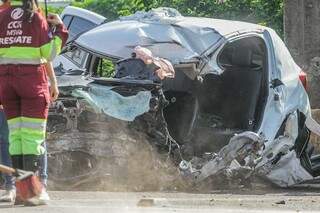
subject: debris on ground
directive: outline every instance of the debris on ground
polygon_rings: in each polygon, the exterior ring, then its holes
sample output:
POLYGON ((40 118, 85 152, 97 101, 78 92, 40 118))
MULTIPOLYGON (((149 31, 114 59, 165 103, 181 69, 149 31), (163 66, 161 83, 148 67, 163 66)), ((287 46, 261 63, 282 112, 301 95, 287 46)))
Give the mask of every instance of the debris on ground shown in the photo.
POLYGON ((282 200, 277 202, 274 204, 284 205, 287 203, 283 200, 282 200))

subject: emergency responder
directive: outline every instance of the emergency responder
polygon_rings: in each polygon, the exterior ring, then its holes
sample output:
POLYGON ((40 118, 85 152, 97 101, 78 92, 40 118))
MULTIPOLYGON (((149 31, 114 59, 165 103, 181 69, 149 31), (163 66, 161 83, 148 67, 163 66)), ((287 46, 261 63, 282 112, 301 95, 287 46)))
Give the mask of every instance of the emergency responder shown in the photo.
MULTIPOLYGON (((31 171, 38 172, 39 168, 39 157, 45 153, 45 149, 42 145, 45 139, 45 134, 46 122, 50 97, 55 100, 58 94, 58 90, 53 69, 45 69, 47 62, 52 61, 55 56, 60 52, 62 47, 67 39, 68 34, 61 20, 58 15, 49 14, 47 20, 41 14, 37 9, 35 0, 22 0, 22 5, 18 6, 11 6, 3 10, 0 15, 0 99, 7 117, 10 131, 10 140, 9 150, 12 160, 13 167, 31 171), (49 93, 47 75, 50 79, 51 88, 49 93), (54 31, 49 28, 48 23, 56 29, 54 31)), ((36 204, 42 204, 40 197, 29 202, 36 204)))
MULTIPOLYGON (((8 136, 9 134, 8 126, 3 109, 1 104, 0 106, 0 162, 7 166, 12 167, 11 161, 8 148, 9 146, 8 136)), ((5 186, 5 191, 0 197, 0 202, 14 202, 16 197, 16 191, 13 176, 4 174, 5 186)), ((44 187, 42 195, 42 200, 50 200, 50 198, 46 191, 48 174, 47 173, 47 150, 44 155, 41 156, 40 163, 40 179, 44 187)), ((0 0, 0 10, 8 8, 11 4, 11 0, 0 0)), ((52 64, 53 63, 49 62, 45 65, 47 70, 52 70, 47 73, 53 72, 52 64)), ((43 145, 46 150, 46 144, 44 141, 43 145)), ((39 2, 35 1, 37 5, 37 7, 39 2)), ((52 79, 50 81, 52 82, 56 79, 52 79)), ((56 99, 53 97, 53 101, 56 99)))

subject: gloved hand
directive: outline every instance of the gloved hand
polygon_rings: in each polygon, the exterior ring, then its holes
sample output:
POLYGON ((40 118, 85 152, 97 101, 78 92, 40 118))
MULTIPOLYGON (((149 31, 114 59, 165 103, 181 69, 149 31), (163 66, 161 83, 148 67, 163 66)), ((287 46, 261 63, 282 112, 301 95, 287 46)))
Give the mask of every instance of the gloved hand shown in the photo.
POLYGON ((63 24, 63 23, 60 17, 58 16, 60 15, 54 14, 48 14, 47 21, 48 23, 54 26, 58 26, 63 24))

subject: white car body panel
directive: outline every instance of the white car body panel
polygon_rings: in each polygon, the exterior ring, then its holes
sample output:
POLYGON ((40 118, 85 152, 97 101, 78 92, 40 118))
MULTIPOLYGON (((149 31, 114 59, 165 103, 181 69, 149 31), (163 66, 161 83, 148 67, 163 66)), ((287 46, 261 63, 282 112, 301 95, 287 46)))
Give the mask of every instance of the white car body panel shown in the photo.
POLYGON ((76 7, 71 6, 67 6, 62 12, 60 16, 62 18, 67 15, 76 16, 77 16, 90 21, 98 25, 102 23, 106 20, 106 18, 98 14, 91 11, 76 7))

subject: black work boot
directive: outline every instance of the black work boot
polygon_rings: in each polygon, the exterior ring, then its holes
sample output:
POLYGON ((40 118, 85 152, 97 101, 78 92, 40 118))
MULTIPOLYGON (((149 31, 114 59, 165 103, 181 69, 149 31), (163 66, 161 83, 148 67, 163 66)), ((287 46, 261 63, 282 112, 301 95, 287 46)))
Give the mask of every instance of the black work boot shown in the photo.
POLYGON ((40 169, 40 156, 34 155, 23 155, 23 170, 35 172, 33 173, 37 174, 40 169))
POLYGON ((18 169, 23 169, 23 155, 11 155, 12 165, 13 168, 18 169))

